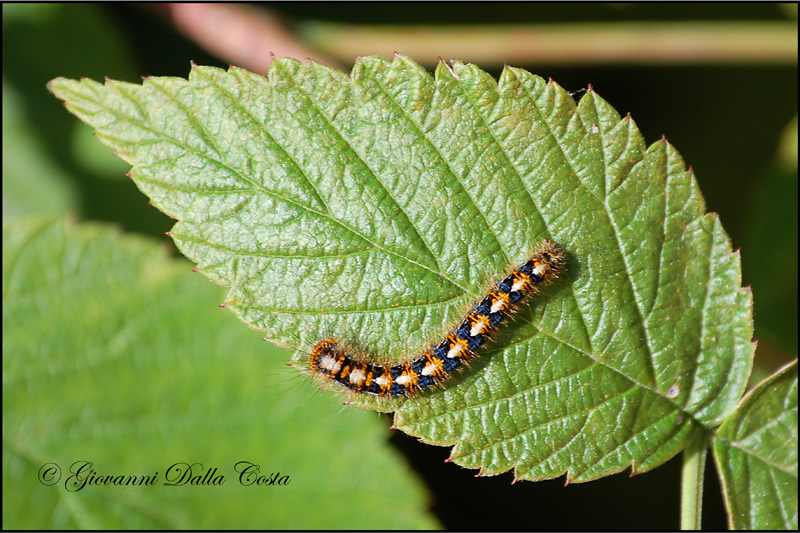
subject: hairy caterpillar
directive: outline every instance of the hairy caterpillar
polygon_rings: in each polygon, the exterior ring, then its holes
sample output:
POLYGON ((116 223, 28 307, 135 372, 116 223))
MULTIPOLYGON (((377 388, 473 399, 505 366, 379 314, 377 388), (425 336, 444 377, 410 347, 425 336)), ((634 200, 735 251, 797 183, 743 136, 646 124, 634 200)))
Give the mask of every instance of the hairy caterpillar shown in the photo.
POLYGON ((538 252, 499 281, 492 285, 481 300, 474 304, 464 318, 439 341, 432 344, 417 357, 409 360, 391 364, 373 363, 359 359, 347 353, 346 349, 333 339, 325 339, 315 345, 309 357, 309 368, 314 372, 342 385, 352 392, 394 397, 405 397, 442 384, 456 371, 461 369, 477 356, 480 348, 495 335, 498 329, 509 316, 517 311, 527 297, 537 293, 540 285, 550 282, 558 277, 564 266, 566 254, 555 244, 546 240, 541 243, 538 252))

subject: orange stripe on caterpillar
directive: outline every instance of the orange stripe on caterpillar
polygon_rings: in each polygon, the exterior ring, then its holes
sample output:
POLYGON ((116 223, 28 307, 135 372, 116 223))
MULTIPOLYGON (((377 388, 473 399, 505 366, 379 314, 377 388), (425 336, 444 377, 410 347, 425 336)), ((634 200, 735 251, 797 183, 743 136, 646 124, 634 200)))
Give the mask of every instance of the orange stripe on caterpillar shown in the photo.
POLYGON ((457 370, 461 370, 496 333, 505 320, 519 308, 527 297, 537 293, 540 285, 550 282, 558 277, 563 269, 566 258, 564 252, 555 244, 549 241, 543 241, 538 252, 499 281, 493 284, 482 299, 475 304, 461 321, 438 342, 431 345, 419 356, 410 360, 392 364, 372 363, 358 359, 346 353, 346 349, 333 339, 327 339, 317 343, 311 351, 309 365, 312 371, 340 384, 352 392, 395 397, 408 396, 442 384, 457 370))

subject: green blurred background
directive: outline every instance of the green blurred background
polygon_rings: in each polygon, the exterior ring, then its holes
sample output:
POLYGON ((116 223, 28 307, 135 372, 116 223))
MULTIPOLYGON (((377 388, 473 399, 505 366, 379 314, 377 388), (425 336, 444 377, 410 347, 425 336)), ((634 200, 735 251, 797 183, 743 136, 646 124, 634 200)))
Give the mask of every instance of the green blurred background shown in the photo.
MULTIPOLYGON (((473 61, 496 76, 506 61, 557 82, 579 98, 589 84, 623 115, 630 112, 649 144, 665 135, 695 171, 709 210, 717 213, 743 258, 743 284, 754 287, 757 350, 754 378, 759 380, 797 356, 797 91, 796 6, 772 4, 634 4, 332 3, 328 4, 282 3, 248 6, 254 13, 269 17, 274 52, 295 50, 347 70, 356 55, 402 53, 433 69, 438 57, 473 61), (525 48, 503 45, 487 51, 484 32, 495 38, 511 23, 516 31, 545 32, 555 47, 525 48), (681 41, 636 42, 636 28, 662 28, 681 41), (629 41, 622 46, 647 52, 634 57, 597 51, 614 50, 615 39, 629 41), (693 56, 681 51, 690 38, 704 54, 693 56), (755 53, 741 53, 741 42, 755 53), (447 34, 445 48, 437 34, 447 34)), ((110 5, 3 5, 3 222, 29 214, 73 212, 78 220, 108 221, 128 232, 154 236, 162 242, 173 221, 153 208, 125 175, 129 166, 114 157, 45 88, 47 81, 58 76, 120 79, 135 82, 143 76, 188 76, 190 62, 223 67, 231 63, 254 69, 206 43, 225 39, 213 30, 226 28, 224 21, 187 25, 181 15, 164 6, 110 5)), ((676 459, 648 474, 630 478, 618 475, 587 484, 563 487, 563 479, 511 486, 511 474, 476 480, 473 472, 443 463, 449 449, 423 445, 399 433, 391 438, 432 492, 432 511, 448 529, 660 529, 677 527, 680 461, 676 459)), ((708 463, 704 528, 719 529, 726 526, 716 475, 708 463)))

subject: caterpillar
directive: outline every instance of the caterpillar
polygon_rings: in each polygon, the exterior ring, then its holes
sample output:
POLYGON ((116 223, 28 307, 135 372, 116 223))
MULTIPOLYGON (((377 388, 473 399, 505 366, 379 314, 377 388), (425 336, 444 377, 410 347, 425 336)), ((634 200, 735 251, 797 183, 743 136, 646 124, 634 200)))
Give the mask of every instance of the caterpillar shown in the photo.
POLYGON ((499 327, 514 313, 518 310, 527 297, 539 292, 539 286, 551 282, 559 276, 564 266, 566 257, 562 249, 552 242, 545 240, 541 244, 537 253, 490 287, 483 298, 473 305, 462 320, 439 341, 432 344, 417 357, 409 360, 391 364, 384 364, 360 360, 347 353, 347 349, 335 340, 328 338, 317 343, 311 351, 309 358, 309 368, 317 374, 342 385, 349 391, 379 396, 408 397, 430 388, 443 385, 455 372, 463 369, 472 359, 476 358, 481 347, 497 333, 499 327))

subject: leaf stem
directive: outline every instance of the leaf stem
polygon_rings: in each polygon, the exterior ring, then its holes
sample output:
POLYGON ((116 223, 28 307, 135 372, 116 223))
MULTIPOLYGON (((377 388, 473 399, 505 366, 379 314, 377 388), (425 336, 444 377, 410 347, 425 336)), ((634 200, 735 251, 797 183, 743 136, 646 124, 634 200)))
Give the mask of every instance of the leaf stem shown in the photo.
POLYGON ((463 58, 475 63, 508 63, 545 65, 638 64, 797 64, 797 30, 795 21, 704 22, 645 22, 477 25, 411 25, 347 24, 306 20, 295 25, 298 35, 312 46, 346 63, 368 50, 372 53, 389 57, 398 49, 424 63, 438 55, 447 58, 463 58))
POLYGON ((683 459, 681 493, 681 502, 680 525, 681 530, 701 530, 704 478, 704 473, 708 447, 708 440, 704 430, 698 430, 694 437, 683 453, 683 459))

